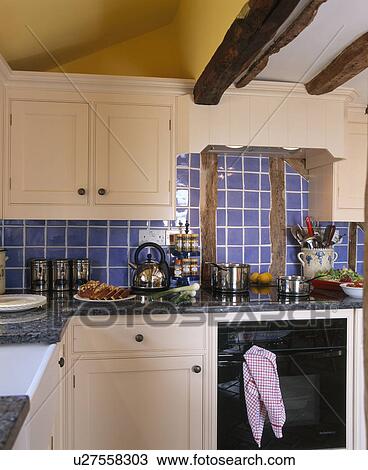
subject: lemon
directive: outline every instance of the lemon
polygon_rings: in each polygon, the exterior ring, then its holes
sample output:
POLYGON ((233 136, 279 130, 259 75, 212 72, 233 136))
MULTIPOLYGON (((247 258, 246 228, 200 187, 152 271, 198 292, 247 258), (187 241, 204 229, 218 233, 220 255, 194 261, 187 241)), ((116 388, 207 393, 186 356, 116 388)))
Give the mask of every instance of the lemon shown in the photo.
POLYGON ((253 272, 252 274, 251 272, 250 278, 250 282, 255 284, 256 283, 258 282, 259 274, 258 272, 253 272))
POLYGON ((257 280, 259 284, 268 285, 272 282, 273 278, 271 274, 267 272, 263 273, 260 273, 257 279, 257 280))

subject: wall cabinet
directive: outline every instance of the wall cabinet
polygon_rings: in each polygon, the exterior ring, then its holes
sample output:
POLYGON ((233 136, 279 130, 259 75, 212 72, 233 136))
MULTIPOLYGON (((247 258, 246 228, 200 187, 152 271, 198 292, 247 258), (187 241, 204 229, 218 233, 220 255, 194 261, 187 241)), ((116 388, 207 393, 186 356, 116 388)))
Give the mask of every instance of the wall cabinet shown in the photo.
POLYGON ((364 107, 354 107, 347 110, 345 129, 345 159, 338 162, 310 169, 310 212, 312 216, 322 220, 364 222, 364 199, 368 153, 367 139, 368 125, 368 120, 364 107))
POLYGON ((88 136, 89 138, 88 105, 80 103, 45 102, 23 101, 12 101, 11 106, 10 137, 10 166, 9 183, 10 205, 46 204, 50 206, 61 205, 72 205, 83 206, 87 205, 89 153, 88 136))
POLYGON ((96 205, 152 205, 159 204, 170 205, 170 190, 171 178, 169 165, 171 152, 170 133, 171 120, 169 107, 122 104, 97 104, 96 113, 96 169, 95 173, 96 183, 96 205))
POLYGON ((114 95, 91 95, 86 102, 69 101, 72 97, 65 93, 64 100, 50 99, 50 95, 33 93, 40 99, 29 99, 28 95, 14 92, 9 100, 8 156, 5 160, 4 213, 5 218, 122 219, 174 219, 175 185, 174 181, 175 159, 172 142, 171 117, 174 100, 170 97, 154 97, 114 95))
POLYGON ((202 374, 193 372, 193 366, 202 367, 202 356, 186 356, 184 357, 156 357, 128 358, 84 359, 79 361, 74 368, 75 379, 74 400, 74 449, 202 449, 202 374))

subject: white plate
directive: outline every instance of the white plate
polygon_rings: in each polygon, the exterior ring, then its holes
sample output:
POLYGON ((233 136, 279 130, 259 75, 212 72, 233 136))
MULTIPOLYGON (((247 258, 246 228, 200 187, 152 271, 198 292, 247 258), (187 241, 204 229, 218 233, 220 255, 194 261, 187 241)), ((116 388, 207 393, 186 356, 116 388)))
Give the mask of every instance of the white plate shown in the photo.
POLYGON ((111 300, 95 300, 81 297, 77 294, 75 294, 74 297, 74 299, 85 302, 102 303, 120 302, 128 300, 133 299, 137 296, 135 295, 131 295, 121 299, 111 300))
POLYGON ((46 304, 47 300, 45 296, 40 295, 20 294, 7 294, 3 295, 0 295, 0 313, 5 312, 13 312, 24 311, 39 307, 46 304))
POLYGON ((350 283, 343 283, 339 286, 343 289, 344 293, 351 297, 358 299, 363 299, 363 288, 357 287, 349 287, 348 284, 350 283))

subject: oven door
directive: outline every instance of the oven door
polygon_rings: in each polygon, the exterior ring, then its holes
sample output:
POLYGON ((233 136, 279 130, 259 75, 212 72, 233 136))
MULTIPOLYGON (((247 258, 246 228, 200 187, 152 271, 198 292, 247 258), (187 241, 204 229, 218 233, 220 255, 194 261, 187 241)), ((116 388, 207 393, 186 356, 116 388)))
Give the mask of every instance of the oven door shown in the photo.
MULTIPOLYGON (((276 351, 280 384, 286 411, 286 421, 283 432, 283 439, 276 439, 268 422, 265 426, 261 445, 262 449, 313 449, 342 448, 346 447, 346 347, 332 347, 317 349, 276 351)), ((218 449, 257 449, 248 423, 243 384, 243 362, 238 355, 220 354, 218 362, 218 449)))

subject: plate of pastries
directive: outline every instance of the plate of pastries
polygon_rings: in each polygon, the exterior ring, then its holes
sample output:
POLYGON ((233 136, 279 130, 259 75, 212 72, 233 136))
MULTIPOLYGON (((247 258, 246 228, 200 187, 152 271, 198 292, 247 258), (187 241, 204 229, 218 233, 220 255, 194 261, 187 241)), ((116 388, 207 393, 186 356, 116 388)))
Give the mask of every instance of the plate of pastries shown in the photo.
POLYGON ((74 295, 74 298, 81 301, 96 302, 112 302, 123 301, 135 298, 137 296, 133 294, 130 289, 117 286, 115 286, 98 281, 91 280, 81 286, 80 287, 78 293, 74 295))

